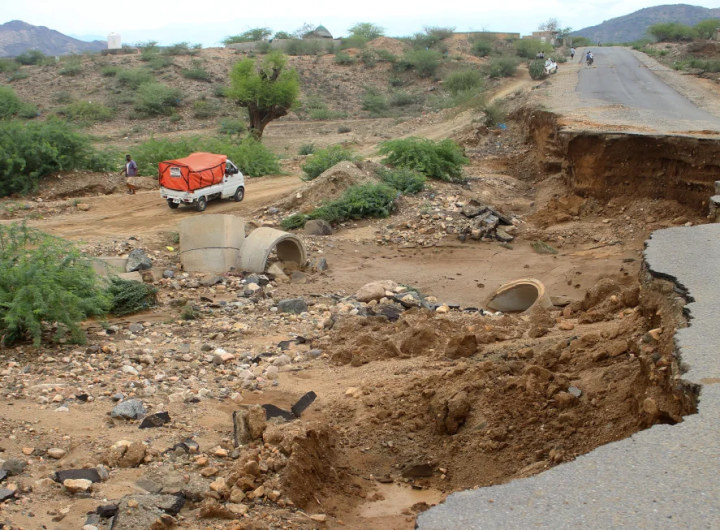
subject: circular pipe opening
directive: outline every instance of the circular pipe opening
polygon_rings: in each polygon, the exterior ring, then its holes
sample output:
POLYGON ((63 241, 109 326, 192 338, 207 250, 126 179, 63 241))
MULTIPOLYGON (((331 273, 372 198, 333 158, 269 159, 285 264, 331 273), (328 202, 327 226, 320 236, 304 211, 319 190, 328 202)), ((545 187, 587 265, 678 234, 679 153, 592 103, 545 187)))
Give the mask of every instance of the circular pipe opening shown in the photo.
POLYGON ((545 308, 551 308, 552 304, 546 292, 543 284, 537 280, 533 279, 524 279, 511 282, 502 286, 492 293, 486 302, 485 306, 491 310, 505 312, 525 312, 537 304, 545 308))

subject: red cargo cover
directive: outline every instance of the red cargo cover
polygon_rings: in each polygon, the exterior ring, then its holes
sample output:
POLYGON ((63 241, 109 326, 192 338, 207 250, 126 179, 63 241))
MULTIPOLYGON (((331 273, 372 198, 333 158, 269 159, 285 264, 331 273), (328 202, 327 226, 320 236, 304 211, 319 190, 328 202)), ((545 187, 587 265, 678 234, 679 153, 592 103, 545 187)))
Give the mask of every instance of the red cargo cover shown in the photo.
POLYGON ((227 156, 208 153, 198 152, 181 159, 163 162, 159 163, 159 183, 162 187, 178 191, 192 191, 222 182, 226 169, 227 156))

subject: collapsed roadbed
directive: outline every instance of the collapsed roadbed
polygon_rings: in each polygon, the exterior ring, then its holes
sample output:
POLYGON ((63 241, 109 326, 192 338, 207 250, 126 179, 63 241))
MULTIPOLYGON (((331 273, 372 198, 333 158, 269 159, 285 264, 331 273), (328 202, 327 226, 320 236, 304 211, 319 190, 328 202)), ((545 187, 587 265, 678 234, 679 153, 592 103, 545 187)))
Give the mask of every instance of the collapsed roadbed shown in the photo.
POLYGON ((677 425, 656 425, 626 439, 603 446, 569 463, 558 466, 542 474, 502 485, 453 494, 442 504, 419 515, 416 527, 421 530, 499 528, 576 528, 579 523, 586 528, 708 528, 717 526, 720 516, 720 493, 713 465, 720 454, 720 386, 720 374, 716 354, 720 331, 717 326, 719 288, 716 279, 719 272, 718 250, 713 245, 720 235, 720 226, 714 225, 674 228, 655 232, 647 244, 644 257, 642 306, 652 325, 659 325, 666 337, 665 347, 673 349, 674 362, 668 366, 670 383, 690 398, 700 397, 696 414, 687 416, 677 425))

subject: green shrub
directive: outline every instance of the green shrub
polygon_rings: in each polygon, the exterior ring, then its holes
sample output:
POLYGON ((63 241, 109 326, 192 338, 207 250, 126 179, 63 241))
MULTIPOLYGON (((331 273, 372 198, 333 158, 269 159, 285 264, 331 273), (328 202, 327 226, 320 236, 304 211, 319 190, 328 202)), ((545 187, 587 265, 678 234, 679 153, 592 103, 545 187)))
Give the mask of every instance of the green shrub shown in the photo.
POLYGON ((83 123, 91 123, 103 121, 109 121, 113 119, 115 115, 114 111, 110 108, 102 104, 88 101, 81 100, 72 103, 59 112, 72 121, 83 123))
POLYGON ((43 63, 46 58, 44 54, 38 50, 29 50, 18 55, 15 59, 16 62, 21 65, 39 65, 43 63))
POLYGON ((156 299, 157 289, 142 282, 130 280, 125 280, 116 276, 110 278, 110 284, 107 291, 111 298, 111 302, 110 313, 117 317, 139 312, 146 310, 156 305, 156 299))
POLYGON ((359 55, 361 62, 366 66, 370 68, 374 67, 377 64, 378 58, 377 54, 371 50, 363 50, 359 55))
POLYGON ((406 53, 403 58, 406 64, 410 65, 411 68, 416 71, 419 77, 426 78, 434 76, 439 68, 442 56, 438 51, 427 49, 428 50, 414 50, 406 53))
POLYGON ((173 58, 169 56, 163 56, 156 53, 147 60, 147 65, 151 70, 157 71, 172 65, 174 64, 173 58))
POLYGON ((369 112, 373 115, 380 115, 388 110, 388 105, 387 98, 373 89, 366 89, 366 91, 362 98, 362 109, 369 112))
POLYGON ((676 65, 680 65, 683 69, 687 67, 701 70, 705 72, 715 73, 720 72, 720 60, 714 59, 692 59, 682 62, 676 63, 676 65))
POLYGON ((132 89, 138 89, 141 85, 153 82, 154 78, 152 74, 145 69, 137 68, 139 69, 122 70, 118 71, 116 75, 118 82, 122 85, 132 89))
POLYGON ((4 59, 0 58, 0 73, 6 73, 13 72, 17 71, 19 67, 17 62, 9 59, 4 59))
POLYGON ((356 158, 350 150, 340 145, 333 145, 324 149, 320 149, 310 156, 307 160, 301 167, 307 176, 307 180, 315 179, 325 171, 342 161, 354 161, 356 158))
POLYGON ((652 36, 658 41, 663 42, 670 42, 691 41, 696 35, 695 30, 691 27, 683 24, 672 22, 661 23, 650 26, 647 30, 647 33, 652 36))
POLYGON ((404 168, 390 169, 384 168, 380 173, 381 180, 404 195, 413 195, 423 190, 426 184, 426 177, 415 170, 404 168))
POLYGON ((351 36, 346 38, 342 38, 341 45, 341 49, 363 49, 367 43, 367 39, 357 36, 351 36))
POLYGON ((284 52, 288 55, 296 56, 313 55, 318 55, 325 52, 324 43, 318 39, 308 40, 303 40, 294 38, 285 43, 284 48, 284 52))
POLYGON ((342 51, 340 51, 335 54, 334 63, 341 65, 354 65, 357 59, 342 51))
POLYGON ((74 99, 73 95, 69 92, 65 91, 61 91, 53 94, 52 98, 52 102, 58 104, 67 104, 72 103, 74 99))
POLYGON ((476 69, 469 68, 451 73, 443 80, 443 86, 454 96, 461 92, 469 90, 478 90, 482 89, 483 83, 483 75, 476 69))
POLYGON ((552 58, 556 63, 560 64, 567 63, 568 59, 566 55, 558 53, 553 55, 552 58))
POLYGON ((81 59, 78 57, 71 57, 64 61, 64 66, 58 72, 60 75, 73 76, 79 75, 83 71, 81 59))
POLYGON ((384 28, 381 27, 373 23, 365 22, 359 22, 349 29, 350 35, 354 37, 359 37, 368 41, 378 38, 384 35, 384 28))
POLYGON ((247 131, 247 125, 245 121, 241 119, 235 118, 229 118, 221 121, 219 131, 223 134, 231 136, 239 136, 243 134, 247 131))
POLYGON ((340 134, 344 134, 349 133, 353 130, 348 126, 340 126, 339 128, 338 126, 337 133, 340 134))
POLYGON ((534 59, 539 51, 547 54, 552 53, 553 49, 551 45, 538 40, 528 39, 515 40, 514 45, 516 50, 516 54, 520 57, 530 59, 534 59))
POLYGON ((193 104, 193 114, 195 118, 201 119, 205 119, 210 118, 216 116, 220 112, 221 108, 219 104, 215 102, 202 99, 197 99, 193 104))
POLYGON ((517 59, 510 57, 504 57, 500 58, 495 58, 491 60, 487 67, 488 75, 492 78, 505 78, 514 76, 517 70, 518 64, 517 59))
POLYGON ((227 97, 226 93, 227 87, 222 85, 216 85, 213 91, 213 95, 218 98, 225 98, 227 97))
POLYGON ((115 77, 120 70, 121 69, 117 66, 113 65, 108 65, 110 66, 106 66, 101 69, 101 75, 104 77, 115 77))
POLYGON ((204 69, 199 61, 192 61, 192 67, 188 69, 183 69, 182 74, 185 78, 206 81, 210 81, 210 74, 204 69))
POLYGON ((192 137, 188 136, 174 139, 160 139, 152 138, 138 145, 133 148, 134 157, 138 165, 138 174, 145 176, 156 176, 159 163, 166 160, 171 160, 185 157, 194 152, 213 152, 227 155, 239 168, 245 176, 254 177, 280 173, 281 169, 276 155, 261 143, 251 138, 246 138, 238 143, 230 138, 192 137))
POLYGON ((376 49, 375 52, 378 58, 378 60, 393 63, 397 62, 397 56, 388 50, 384 49, 376 49))
POLYGON ((163 55, 173 56, 190 55, 195 55, 199 52, 202 47, 199 43, 191 46, 188 42, 181 42, 165 47, 162 51, 163 55))
POLYGON ((347 189, 340 198, 322 205, 307 215, 297 214, 284 219, 281 224, 285 230, 303 227, 307 220, 316 219, 321 219, 331 223, 337 223, 352 219, 359 219, 377 217, 382 218, 387 217, 396 209, 398 192, 393 188, 385 184, 369 184, 353 186, 347 189))
POLYGON ((488 127, 493 127, 506 122, 507 116, 507 111, 505 107, 502 103, 495 101, 497 102, 492 103, 484 108, 485 114, 484 124, 488 127))
POLYGON ((84 343, 85 336, 79 324, 89 316, 98 316, 106 313, 110 305, 109 296, 103 292, 89 260, 83 258, 77 248, 68 242, 22 225, 0 225, 0 331, 3 335, 3 343, 8 344, 28 338, 32 339, 35 346, 40 346, 43 332, 55 330, 54 338, 59 340, 69 334, 73 342, 84 343))
POLYGON ((703 39, 708 39, 708 40, 712 38, 717 28, 720 28, 720 19, 709 19, 700 22, 694 26, 694 31, 698 38, 703 39))
POLYGON ((319 109, 314 109, 310 111, 309 116, 310 120, 323 121, 337 119, 342 119, 347 117, 347 114, 343 112, 331 110, 326 108, 321 108, 319 109))
POLYGON ((310 155, 316 152, 316 147, 314 143, 305 143, 300 146, 298 155, 310 155))
POLYGON ((529 73, 531 78, 535 80, 539 80, 546 79, 547 75, 545 67, 545 61, 541 59, 537 59, 530 62, 529 67, 529 73))
POLYGON ((418 98, 417 96, 404 91, 394 91, 391 95, 389 101, 390 106, 395 107, 403 107, 408 106, 414 104, 418 102, 418 98))
POLYGON ((26 79, 30 77, 30 74, 26 72, 18 70, 18 71, 13 74, 9 79, 8 77, 8 82, 13 82, 13 81, 26 79))
POLYGON ((448 139, 437 142, 423 138, 411 137, 409 138, 392 140, 380 143, 379 154, 385 156, 383 163, 394 168, 402 168, 414 170, 430 178, 448 181, 463 181, 462 166, 469 163, 462 150, 456 143, 448 139))
POLYGON ((272 45, 268 42, 258 42, 255 47, 255 51, 256 51, 261 54, 265 54, 270 53, 272 49, 272 45))
POLYGON ((261 27, 259 28, 252 28, 238 35, 226 37, 222 42, 226 46, 231 44, 249 42, 261 41, 266 39, 272 35, 272 29, 265 27, 261 27))
POLYGON ((14 117, 31 118, 35 117, 37 114, 37 109, 34 105, 23 102, 17 95, 11 87, 0 86, 0 120, 7 119, 14 117))
POLYGON ((474 56, 481 57, 485 57, 491 54, 493 50, 493 45, 490 41, 486 40, 478 40, 473 43, 471 49, 474 56))
POLYGON ((181 320, 196 320, 200 318, 200 311, 194 306, 188 303, 183 309, 180 316, 181 320))
POLYGON ((403 79, 397 78, 392 78, 387 82, 393 87, 400 87, 405 85, 405 81, 403 79))
POLYGON ((180 105, 181 93, 178 89, 169 87, 163 84, 154 82, 152 83, 144 83, 137 89, 135 101, 135 109, 143 116, 171 115, 174 109, 180 105))
POLYGON ((591 46, 592 44, 589 38, 583 37, 579 37, 575 36, 577 37, 572 37, 572 46, 576 48, 582 47, 591 46))
POLYGON ((26 193, 36 189, 38 179, 54 173, 76 169, 85 169, 97 171, 113 170, 116 166, 107 154, 98 152, 93 149, 90 138, 77 132, 72 125, 60 119, 51 118, 43 122, 20 122, 16 120, 0 121, 0 197, 18 193, 26 193))

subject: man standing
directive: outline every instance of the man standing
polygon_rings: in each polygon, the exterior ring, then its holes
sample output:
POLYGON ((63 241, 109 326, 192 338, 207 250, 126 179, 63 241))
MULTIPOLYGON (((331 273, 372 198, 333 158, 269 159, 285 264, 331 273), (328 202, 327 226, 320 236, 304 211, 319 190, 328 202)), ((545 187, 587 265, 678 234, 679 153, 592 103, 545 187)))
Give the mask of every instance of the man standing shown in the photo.
POLYGON ((127 178, 126 182, 128 189, 128 194, 135 194, 135 191, 138 187, 131 183, 130 178, 137 176, 137 164, 132 158, 130 154, 126 154, 126 163, 123 170, 119 173, 122 175, 124 174, 127 178))
POLYGON ((574 58, 575 54, 575 48, 573 47, 572 46, 570 52, 571 60, 575 59, 574 58))

